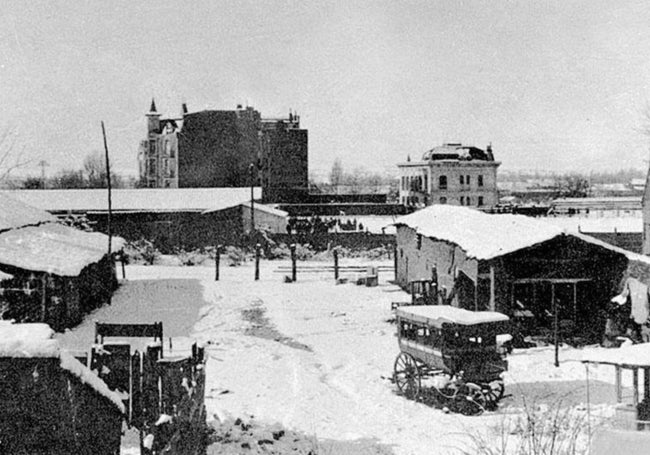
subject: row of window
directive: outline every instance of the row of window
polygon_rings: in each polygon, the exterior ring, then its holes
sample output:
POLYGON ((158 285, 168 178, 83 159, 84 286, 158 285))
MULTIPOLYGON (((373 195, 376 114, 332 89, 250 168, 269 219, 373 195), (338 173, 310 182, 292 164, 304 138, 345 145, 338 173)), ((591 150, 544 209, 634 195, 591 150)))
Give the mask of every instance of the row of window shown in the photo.
MULTIPOLYGON (((428 176, 425 174, 417 176, 401 176, 401 189, 404 191, 410 191, 423 192, 427 191, 428 185, 428 176)), ((448 177, 445 175, 440 175, 438 181, 438 185, 439 189, 444 190, 448 189, 448 177)), ((462 186, 470 186, 472 180, 470 175, 459 175, 459 184, 462 186)), ((477 175, 477 187, 484 187, 484 179, 483 175, 477 175)))
MULTIPOLYGON (((475 200, 470 196, 461 196, 459 200, 459 205, 466 206, 472 206, 475 201, 477 208, 478 207, 484 206, 484 196, 478 196, 475 200)), ((402 204, 408 206, 414 206, 419 205, 421 201, 419 197, 413 196, 406 196, 402 198, 402 204)), ((444 196, 441 196, 438 201, 439 204, 448 204, 448 198, 444 196)))

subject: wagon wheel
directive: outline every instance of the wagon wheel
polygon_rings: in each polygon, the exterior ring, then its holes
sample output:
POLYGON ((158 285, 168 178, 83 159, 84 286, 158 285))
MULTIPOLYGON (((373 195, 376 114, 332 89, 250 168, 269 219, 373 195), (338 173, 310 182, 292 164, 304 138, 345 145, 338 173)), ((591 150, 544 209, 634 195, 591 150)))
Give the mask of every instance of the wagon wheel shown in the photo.
POLYGON ((504 383, 502 379, 497 380, 493 381, 488 384, 489 392, 486 393, 488 400, 493 401, 495 405, 499 401, 503 398, 505 390, 504 383))
POLYGON ((399 390, 403 395, 410 399, 417 399, 420 393, 421 385, 421 373, 414 357, 407 353, 400 353, 395 360, 394 369, 394 374, 393 379, 399 390))
POLYGON ((456 397, 456 405, 461 413, 465 415, 477 415, 482 413, 485 411, 488 404, 488 398, 479 385, 472 383, 467 383, 461 387, 456 397))

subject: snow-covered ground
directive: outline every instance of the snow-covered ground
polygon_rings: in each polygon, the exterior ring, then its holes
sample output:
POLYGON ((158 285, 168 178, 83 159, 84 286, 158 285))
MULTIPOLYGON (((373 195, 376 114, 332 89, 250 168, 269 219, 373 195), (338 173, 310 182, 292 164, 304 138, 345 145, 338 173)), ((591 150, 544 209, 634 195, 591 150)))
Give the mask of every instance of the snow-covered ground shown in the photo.
MULTIPOLYGON (((214 282, 214 270, 207 267, 127 267, 127 279, 113 299, 112 305, 98 310, 81 327, 58 336, 62 344, 72 349, 87 348, 92 341, 93 332, 92 319, 116 322, 141 322, 164 321, 165 336, 181 337, 187 335, 205 344, 208 355, 206 397, 208 415, 222 420, 226 417, 254 417, 257 421, 275 423, 321 438, 337 439, 368 439, 392 446, 395 454, 457 453, 469 434, 488 432, 506 416, 519 412, 524 402, 551 405, 560 402, 583 410, 587 400, 585 366, 579 361, 584 351, 564 347, 560 352, 561 366, 553 367, 552 347, 515 351, 509 358, 509 370, 506 376, 506 392, 514 396, 504 399, 498 411, 472 417, 453 414, 398 396, 390 379, 398 350, 394 325, 389 323, 391 301, 409 300, 407 295, 386 281, 393 277, 384 273, 378 287, 369 288, 349 283, 337 285, 329 274, 298 275, 297 283, 284 283, 282 274, 272 272, 281 262, 263 262, 260 281, 253 281, 253 267, 222 268, 220 281, 214 282)), ((590 400, 594 413, 611 414, 615 400, 613 368, 589 366, 590 400)))

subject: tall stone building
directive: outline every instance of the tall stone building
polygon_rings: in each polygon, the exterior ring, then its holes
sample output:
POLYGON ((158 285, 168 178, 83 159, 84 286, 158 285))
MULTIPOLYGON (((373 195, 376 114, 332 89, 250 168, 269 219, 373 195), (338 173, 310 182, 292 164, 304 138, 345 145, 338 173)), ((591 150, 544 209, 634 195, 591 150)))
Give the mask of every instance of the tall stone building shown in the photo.
MULTIPOLYGON (((242 187, 251 185, 251 178, 249 168, 251 164, 256 164, 261 154, 261 117, 259 112, 250 107, 243 109, 239 106, 235 111, 210 110, 185 114, 183 118, 183 126, 179 141, 179 187, 242 187)), ((254 173, 253 180, 257 186, 257 177, 254 173)))
POLYGON ((434 148, 424 153, 420 161, 408 161, 398 165, 400 177, 400 203, 407 206, 422 207, 434 204, 447 204, 487 208, 494 207, 498 202, 497 177, 497 168, 501 163, 494 160, 491 145, 485 151, 475 147, 449 143, 434 148))
POLYGON ((139 155, 141 183, 148 187, 243 187, 252 185, 262 185, 263 202, 297 202, 303 200, 308 190, 308 131, 300 128, 300 117, 291 113, 285 118, 263 118, 255 108, 238 105, 236 110, 207 110, 188 114, 187 105, 183 105, 181 118, 162 119, 152 99, 152 107, 147 115, 148 127, 148 136, 141 144, 139 155))
POLYGON ((263 136, 261 159, 259 165, 261 183, 263 190, 263 202, 304 202, 308 195, 308 131, 300 128, 300 116, 290 113, 288 118, 268 119, 262 119, 263 136))

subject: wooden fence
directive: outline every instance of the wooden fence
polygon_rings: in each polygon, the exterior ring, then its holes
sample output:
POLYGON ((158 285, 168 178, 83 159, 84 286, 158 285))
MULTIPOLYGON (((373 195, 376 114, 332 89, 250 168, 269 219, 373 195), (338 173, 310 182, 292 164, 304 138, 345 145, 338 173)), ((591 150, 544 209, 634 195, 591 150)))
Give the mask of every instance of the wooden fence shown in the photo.
POLYGON ((206 418, 204 400, 205 376, 205 360, 203 348, 193 345, 190 356, 169 358, 163 356, 161 323, 149 324, 96 324, 96 338, 115 336, 151 336, 156 340, 148 344, 145 351, 131 354, 129 343, 106 343, 93 346, 91 353, 91 369, 95 369, 111 389, 126 392, 124 404, 127 410, 127 423, 140 431, 140 447, 142 455, 172 454, 177 455, 198 455, 204 452, 206 444, 206 418))

